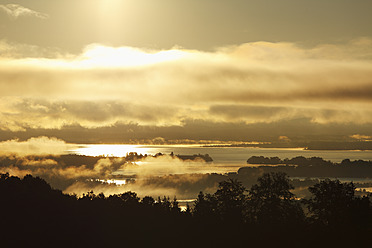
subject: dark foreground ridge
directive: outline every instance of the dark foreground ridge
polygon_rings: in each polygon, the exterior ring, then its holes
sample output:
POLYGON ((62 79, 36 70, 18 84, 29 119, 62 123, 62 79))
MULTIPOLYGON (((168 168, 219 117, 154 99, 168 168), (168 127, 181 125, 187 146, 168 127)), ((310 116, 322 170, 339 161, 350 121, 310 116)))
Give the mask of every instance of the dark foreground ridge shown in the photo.
POLYGON ((133 192, 107 196, 90 192, 79 198, 74 195, 67 195, 58 190, 53 189, 41 178, 28 175, 21 179, 7 174, 0 174, 0 199, 2 247, 157 247, 337 247, 368 247, 372 241, 371 233, 372 229, 370 196, 356 197, 354 183, 342 183, 337 180, 325 180, 309 188, 312 197, 299 201, 291 191, 293 187, 285 173, 264 173, 251 188, 247 189, 238 181, 231 179, 220 182, 217 191, 213 194, 200 193, 193 205, 182 212, 176 199, 172 200, 167 197, 152 198, 148 196, 141 199, 133 192))

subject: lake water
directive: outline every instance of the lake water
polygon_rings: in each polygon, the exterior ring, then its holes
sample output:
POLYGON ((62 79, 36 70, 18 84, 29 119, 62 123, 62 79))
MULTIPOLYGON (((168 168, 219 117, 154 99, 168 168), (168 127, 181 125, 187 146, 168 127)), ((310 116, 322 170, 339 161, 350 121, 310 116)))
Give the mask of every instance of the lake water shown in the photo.
POLYGON ((123 157, 130 152, 135 152, 139 154, 145 154, 154 155, 157 153, 169 154, 172 152, 175 154, 189 155, 198 154, 208 154, 212 157, 213 161, 208 167, 204 167, 204 169, 208 169, 208 172, 232 172, 237 171, 240 167, 248 165, 245 163, 250 156, 259 156, 272 157, 277 156, 282 159, 287 158, 292 158, 297 156, 312 157, 321 157, 326 160, 329 160, 333 162, 340 162, 344 159, 348 158, 352 160, 372 160, 372 151, 319 151, 299 149, 250 148, 224 147, 202 147, 198 145, 181 146, 169 145, 96 145, 82 145, 70 151, 68 153, 91 156, 110 156, 123 157))
MULTIPOLYGON (((372 151, 318 151, 299 149, 280 149, 258 148, 215 147, 185 146, 155 145, 100 145, 81 145, 75 149, 68 151, 71 154, 76 154, 90 156, 108 156, 123 157, 130 152, 135 152, 139 154, 145 154, 154 155, 157 153, 170 154, 170 153, 186 155, 201 154, 208 154, 213 158, 213 163, 206 163, 184 162, 181 166, 173 161, 166 162, 162 161, 162 166, 153 162, 140 162, 142 167, 153 168, 151 175, 177 174, 208 173, 220 173, 237 172, 240 167, 247 166, 246 160, 252 156, 259 156, 272 157, 277 156, 282 159, 291 158, 298 156, 311 157, 321 157, 326 160, 334 162, 340 162, 344 159, 357 160, 372 160, 372 151), (164 165, 164 163, 170 163, 172 166, 164 165)), ((126 169, 117 171, 113 174, 122 175, 138 174, 138 170, 131 171, 126 169)), ((359 181, 356 179, 351 179, 345 181, 359 181)), ((371 179, 368 178, 366 182, 371 182, 371 179)))
POLYGON ((277 156, 282 159, 287 158, 292 158, 297 156, 312 157, 316 156, 334 162, 340 162, 344 159, 348 158, 352 160, 356 160, 360 159, 365 160, 372 160, 372 151, 326 151, 306 150, 299 148, 288 149, 274 148, 248 148, 226 147, 203 147, 194 145, 186 146, 164 145, 106 145, 82 145, 75 149, 69 151, 68 153, 91 156, 112 156, 123 157, 130 152, 136 152, 139 154, 147 154, 154 155, 157 153, 169 154, 172 152, 175 154, 189 155, 196 154, 209 154, 217 164, 246 164, 247 159, 252 156, 259 156, 272 157, 277 156))

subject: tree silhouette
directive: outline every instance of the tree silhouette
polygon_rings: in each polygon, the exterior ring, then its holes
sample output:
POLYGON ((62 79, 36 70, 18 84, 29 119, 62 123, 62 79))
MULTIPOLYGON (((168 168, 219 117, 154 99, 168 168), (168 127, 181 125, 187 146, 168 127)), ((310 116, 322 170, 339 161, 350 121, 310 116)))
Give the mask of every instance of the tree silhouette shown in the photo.
POLYGON ((242 216, 245 204, 246 198, 245 194, 246 190, 242 183, 236 180, 230 179, 225 181, 220 182, 217 191, 213 195, 209 194, 204 195, 204 193, 200 192, 197 199, 194 204, 194 215, 198 217, 207 218, 218 218, 224 221, 241 221, 243 220, 242 216))
POLYGON ((223 220, 227 221, 238 221, 242 220, 243 209, 244 209, 246 198, 245 194, 246 190, 242 183, 236 180, 230 179, 225 181, 220 182, 217 191, 213 195, 214 198, 217 205, 216 210, 218 214, 223 220))
POLYGON ((179 204, 176 197, 175 196, 172 202, 171 201, 170 209, 172 212, 179 213, 181 210, 179 206, 179 204))
POLYGON ((310 188, 313 197, 305 201, 309 209, 311 225, 303 225, 304 214, 292 191, 293 187, 285 173, 271 173, 262 175, 249 191, 239 182, 235 180, 221 181, 214 195, 200 192, 192 210, 188 208, 187 212, 181 212, 176 198, 172 201, 165 196, 156 200, 148 195, 141 200, 134 191, 106 197, 103 193, 97 195, 92 191, 79 198, 64 194, 60 191, 52 189, 44 180, 29 175, 22 179, 5 174, 0 174, 0 210, 2 214, 2 247, 26 247, 31 243, 40 247, 68 247, 72 244, 77 247, 109 247, 128 246, 145 247, 163 245, 166 240, 171 246, 182 241, 181 246, 189 247, 196 244, 200 247, 242 247, 248 245, 262 247, 292 247, 303 246, 303 242, 310 246, 322 244, 330 247, 347 244, 357 247, 367 247, 372 240, 370 233, 371 227, 369 197, 355 197, 355 186, 351 183, 341 183, 337 180, 325 180, 310 188))
POLYGON ((309 190, 313 195, 309 200, 305 200, 311 215, 311 220, 315 223, 326 226, 335 227, 346 226, 356 222, 361 223, 368 220, 369 212, 369 198, 368 196, 361 198, 355 196, 355 190, 356 188, 352 182, 348 183, 342 183, 338 180, 325 179, 319 183, 309 188, 309 190))
POLYGON ((215 217, 216 207, 215 199, 209 194, 205 194, 202 192, 200 192, 197 197, 198 198, 194 201, 194 205, 193 214, 194 216, 200 219, 210 219, 215 217))
POLYGON ((262 225, 273 226, 295 224, 292 222, 303 222, 304 214, 298 201, 295 200, 294 194, 289 191, 294 189, 285 173, 277 172, 279 173, 266 173, 257 179, 258 183, 252 186, 248 195, 248 206, 246 216, 250 222, 262 225))
POLYGON ((142 204, 146 206, 153 206, 155 203, 155 201, 153 197, 149 196, 145 196, 141 201, 142 204))

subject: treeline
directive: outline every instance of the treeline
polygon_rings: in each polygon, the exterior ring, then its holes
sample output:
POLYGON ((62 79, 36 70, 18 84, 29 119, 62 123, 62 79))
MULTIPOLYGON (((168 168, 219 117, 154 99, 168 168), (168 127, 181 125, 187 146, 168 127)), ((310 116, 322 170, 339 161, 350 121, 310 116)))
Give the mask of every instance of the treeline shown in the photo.
POLYGON ((342 183, 337 180, 325 180, 309 188, 311 195, 308 199, 300 200, 290 191, 294 189, 285 173, 269 173, 259 177, 258 181, 248 190, 240 182, 232 179, 220 182, 217 191, 211 195, 200 192, 194 204, 182 212, 177 200, 166 197, 155 198, 148 196, 140 198, 133 192, 107 196, 90 192, 80 197, 64 194, 60 191, 52 189, 43 179, 27 175, 23 179, 5 174, 0 175, 1 238, 2 247, 102 247, 148 247, 153 246, 158 247, 241 247, 252 246, 265 247, 276 246, 299 247, 330 246, 350 244, 355 247, 362 247, 372 240, 370 233, 372 229, 370 196, 359 197, 355 196, 355 186, 351 183, 342 183))
POLYGON ((318 157, 316 157, 306 158, 302 156, 298 156, 290 159, 286 158, 283 160, 278 157, 273 157, 255 156, 251 156, 247 161, 248 164, 257 164, 276 165, 280 164, 287 165, 308 166, 325 166, 336 165, 330 161, 327 161, 322 158, 318 157))
POLYGON ((277 157, 252 156, 247 161, 248 164, 266 165, 258 168, 243 167, 238 171, 244 174, 251 174, 253 171, 258 169, 264 172, 283 172, 287 174, 291 177, 319 177, 344 178, 342 177, 351 178, 367 178, 372 177, 372 161, 357 160, 353 161, 349 159, 345 159, 340 163, 334 163, 319 157, 315 157, 307 158, 300 156, 290 159, 287 158, 283 160, 277 157), (276 166, 269 166, 274 165, 276 166))

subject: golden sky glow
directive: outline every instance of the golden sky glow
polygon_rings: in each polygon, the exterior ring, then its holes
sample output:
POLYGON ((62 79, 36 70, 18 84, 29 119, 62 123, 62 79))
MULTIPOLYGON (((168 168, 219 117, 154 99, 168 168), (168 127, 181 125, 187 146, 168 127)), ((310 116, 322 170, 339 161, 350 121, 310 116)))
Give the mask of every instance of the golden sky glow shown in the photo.
POLYGON ((368 1, 328 1, 232 1, 182 1, 102 0, 56 1, 37 0, 33 1, 0 1, 0 140, 26 139, 36 136, 56 137, 80 143, 107 142, 103 137, 111 135, 117 137, 110 140, 118 143, 160 137, 173 140, 200 139, 260 141, 255 134, 265 134, 264 128, 278 130, 262 140, 275 139, 286 136, 290 139, 304 135, 312 135, 305 126, 311 125, 320 137, 331 131, 330 135, 345 139, 356 135, 368 137, 372 135, 372 129, 367 128, 372 122, 372 32, 370 28, 372 17, 368 11, 372 6, 368 1), (210 126, 205 133, 194 134, 198 128, 202 129, 210 126), (263 128, 259 133, 253 130, 261 123, 263 128), (239 137, 240 130, 249 130, 239 137), (234 125, 241 126, 234 133, 234 125))

